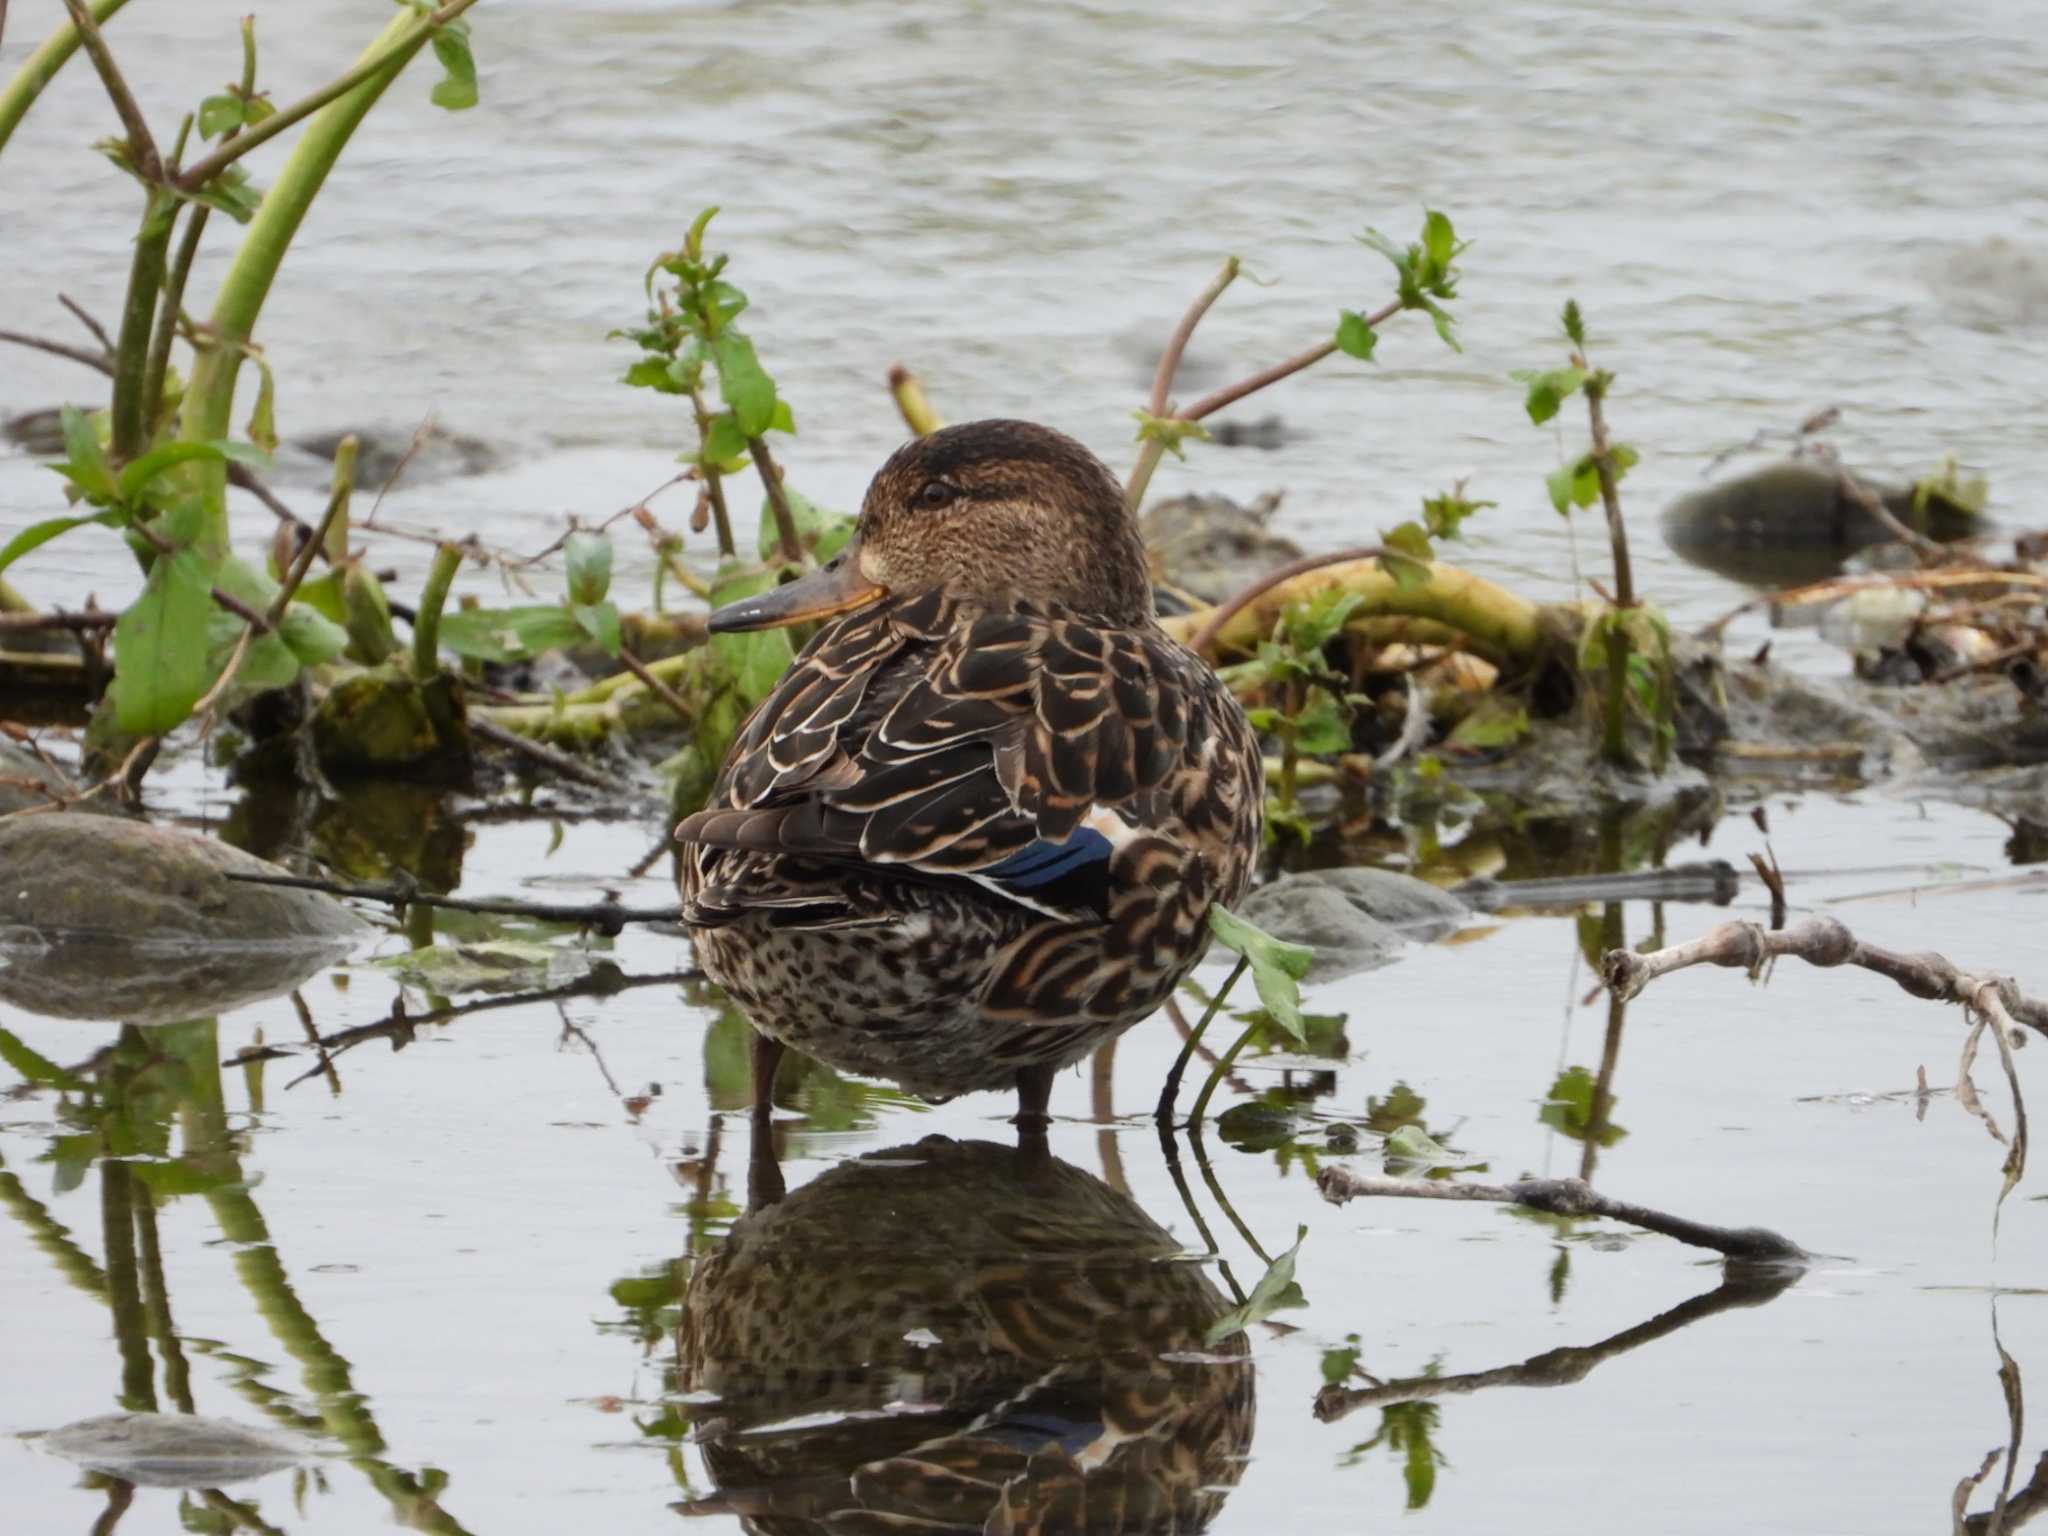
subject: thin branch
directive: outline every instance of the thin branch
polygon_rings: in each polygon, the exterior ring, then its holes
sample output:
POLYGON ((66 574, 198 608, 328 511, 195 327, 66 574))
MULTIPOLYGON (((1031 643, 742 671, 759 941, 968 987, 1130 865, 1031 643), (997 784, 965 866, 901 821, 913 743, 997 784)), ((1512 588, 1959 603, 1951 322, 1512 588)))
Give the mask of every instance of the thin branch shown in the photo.
POLYGON ((114 351, 114 344, 105 329, 90 313, 67 295, 58 293, 59 301, 94 337, 109 355, 114 351))
POLYGON ((617 792, 622 788, 614 780, 576 758, 490 721, 471 714, 468 727, 473 734, 493 743, 521 753, 562 775, 607 791, 617 792))
POLYGON ((93 63, 123 124, 138 174, 147 186, 154 188, 164 180, 163 165, 155 142, 139 106, 114 60, 97 23, 82 0, 63 0, 82 45, 93 63))
POLYGON ((346 883, 313 877, 287 875, 229 874, 226 878, 241 883, 316 891, 335 896, 388 904, 401 913, 412 906, 488 914, 527 917, 543 921, 584 924, 608 937, 617 935, 629 923, 678 923, 680 909, 673 904, 659 907, 625 907, 608 897, 602 902, 580 904, 536 902, 507 898, 472 898, 426 892, 408 884, 375 885, 346 883))
POLYGON ((0 330, 0 341, 43 352, 77 362, 110 377, 114 374, 114 366, 110 356, 94 354, 82 348, 51 340, 8 330, 0 330))
POLYGON ((1266 572, 1206 615, 1203 623, 1189 642, 1189 648, 1199 655, 1205 655, 1225 626, 1239 612, 1272 589, 1296 577, 1326 566, 1385 556, 1387 552, 1382 545, 1353 547, 1333 552, 1307 556, 1266 572))
POLYGON ((1579 1179, 1526 1179, 1507 1185, 1358 1175, 1339 1164, 1326 1167, 1316 1176, 1320 1192, 1334 1205, 1365 1196, 1445 1200, 1508 1204, 1550 1215, 1575 1218, 1602 1217, 1665 1235, 1692 1246, 1708 1248, 1732 1259, 1802 1265, 1810 1257, 1795 1243, 1765 1228, 1721 1228, 1603 1196, 1579 1179))
POLYGON ((764 437, 747 438, 748 449, 764 486, 777 528, 782 558, 791 563, 800 563, 804 557, 804 550, 799 540, 793 513, 778 468, 774 463, 764 437))
POLYGON ((0 633, 11 633, 62 630, 81 632, 112 629, 120 616, 111 612, 59 610, 45 613, 0 613, 0 633))
POLYGON ((1191 304, 1171 336, 1159 359, 1147 408, 1150 415, 1161 416, 1166 412, 1172 384, 1188 343, 1201 320, 1223 292, 1239 276, 1240 266, 1239 259, 1233 256, 1225 260, 1216 276, 1191 304))
MULTIPOLYGON (((477 0, 452 0, 394 39, 390 47, 361 62, 334 81, 249 128, 240 131, 210 155, 204 157, 179 175, 177 186, 185 192, 196 191, 246 154, 405 58, 427 36, 471 7, 477 0)), ((65 0, 75 8, 80 0, 65 0)))
MULTIPOLYGON (((1237 382, 1204 396, 1176 414, 1178 420, 1197 421, 1251 394, 1319 362, 1337 350, 1334 337, 1237 382)), ((1402 304, 1397 300, 1364 317, 1366 326, 1375 329, 1401 310, 1402 304)))
POLYGON ((1767 961, 1786 955, 1818 967, 1857 966, 1883 975, 1914 997, 1974 1007, 2010 1035, 2020 1023, 2048 1036, 2048 1003, 2021 994, 2010 979, 1961 971, 1938 952, 1898 953, 1860 942, 1840 921, 1816 915, 1775 933, 1747 922, 1724 923, 1693 940, 1646 953, 1614 949, 1602 959, 1602 975, 1607 987, 1629 1000, 1664 974, 1703 964, 1737 968, 1758 976, 1767 961))
POLYGON ((695 726, 696 717, 687 704, 673 689, 627 649, 622 647, 619 653, 619 659, 627 669, 670 708, 685 725, 695 726))

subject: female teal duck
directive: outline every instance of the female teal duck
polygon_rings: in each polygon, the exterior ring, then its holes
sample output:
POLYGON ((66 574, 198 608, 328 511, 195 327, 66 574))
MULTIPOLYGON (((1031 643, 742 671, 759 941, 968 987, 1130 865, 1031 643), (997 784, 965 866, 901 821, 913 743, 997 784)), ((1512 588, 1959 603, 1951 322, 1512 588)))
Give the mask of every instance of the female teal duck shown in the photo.
POLYGON ((1156 1010, 1208 946, 1207 909, 1243 895, 1260 845, 1264 785, 1257 737, 1215 673, 1156 625, 1146 553, 1115 477, 1076 441, 1028 422, 988 421, 951 427, 903 446, 874 477, 849 546, 820 571, 712 615, 720 633, 828 619, 741 731, 704 809, 680 822, 682 907, 706 971, 742 1006, 756 1028, 755 1112, 762 1117, 783 1046, 931 1098, 1016 1086, 1024 1125, 1042 1125, 1053 1073, 1156 1010))

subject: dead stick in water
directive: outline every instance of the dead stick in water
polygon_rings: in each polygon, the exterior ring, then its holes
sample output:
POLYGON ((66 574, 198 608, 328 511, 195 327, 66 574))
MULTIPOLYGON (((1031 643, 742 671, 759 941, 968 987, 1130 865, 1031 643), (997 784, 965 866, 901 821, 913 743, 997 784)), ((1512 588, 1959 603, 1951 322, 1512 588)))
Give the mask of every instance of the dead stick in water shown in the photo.
POLYGON ((1745 921, 1725 923, 1692 940, 1647 953, 1612 950, 1601 961, 1603 981, 1626 1002, 1663 974, 1703 964, 1743 969, 1755 977, 1769 960, 1787 955, 1823 969, 1850 964, 1882 974, 1912 996, 1962 1005, 1979 1011, 2012 1039, 2020 1023, 2048 1036, 2048 1003, 2022 995, 2011 979, 1962 971, 1944 956, 1933 952, 1899 953, 1861 942, 1837 919, 1815 915, 1776 932, 1745 921))
POLYGON ((1798 1245, 1774 1232, 1759 1227, 1725 1228, 1697 1222, 1601 1195, 1581 1179, 1527 1179, 1506 1185, 1364 1176, 1336 1164, 1323 1169, 1316 1179, 1321 1194, 1334 1205, 1365 1196, 1502 1203, 1561 1217, 1603 1217, 1665 1235, 1687 1244, 1707 1248, 1734 1259, 1802 1264, 1810 1257, 1798 1245))
POLYGON ((398 910, 414 905, 461 911, 528 917, 546 921, 584 923, 607 935, 617 935, 627 923, 669 923, 679 921, 679 907, 626 907, 612 900, 581 904, 534 902, 508 898, 473 898, 434 894, 406 885, 355 885, 312 877, 230 873, 226 878, 241 883, 319 891, 330 895, 389 904, 398 910))

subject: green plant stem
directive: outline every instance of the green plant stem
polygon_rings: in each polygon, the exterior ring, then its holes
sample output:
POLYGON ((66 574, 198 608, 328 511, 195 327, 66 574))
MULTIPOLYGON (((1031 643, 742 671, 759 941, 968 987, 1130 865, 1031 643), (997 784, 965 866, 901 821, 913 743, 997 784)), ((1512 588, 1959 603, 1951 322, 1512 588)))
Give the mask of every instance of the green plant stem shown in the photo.
POLYGON ((1212 996, 1203 1015, 1188 1037, 1168 1074, 1155 1110, 1155 1117, 1163 1131, 1170 1120, 1178 1090, 1189 1062, 1202 1036, 1217 1014, 1230 991, 1248 968, 1249 961, 1241 956, 1218 991, 1212 996))
MULTIPOLYGON (((1159 360, 1147 406, 1148 415, 1162 418, 1167 410, 1172 382, 1193 332, 1214 302, 1239 274, 1240 264, 1236 257, 1227 258, 1215 278, 1193 302, 1177 326, 1159 360)), ((1138 459, 1126 483, 1126 505, 1136 511, 1165 450, 1165 441, 1148 437, 1141 445, 1138 459)))
MULTIPOLYGON (((12 133, 44 89, 76 52, 81 41, 77 26, 68 20, 58 26, 51 36, 28 57, 0 92, 0 152, 4 149, 12 133)), ((93 0, 88 9, 95 22, 104 24, 126 4, 128 0, 93 0)))
POLYGON ((916 437, 927 436, 943 427, 944 421, 932 406, 921 381, 903 363, 891 364, 887 377, 891 394, 906 425, 916 437))
POLYGON ((1601 494, 1610 542, 1615 584, 1615 622, 1608 625, 1602 753, 1609 762, 1626 767, 1630 761, 1626 738, 1627 685, 1630 641, 1619 615, 1635 606, 1631 563, 1602 405, 1610 377, 1601 371, 1590 371, 1582 387, 1587 404, 1592 440, 1592 455, 1601 494))
POLYGON ((803 561, 804 552, 797 533, 794 517, 777 468, 763 437, 748 438, 749 451, 764 486, 776 524, 782 559, 793 564, 803 561))
MULTIPOLYGON (((706 463, 702 471, 704 487, 713 515, 720 560, 736 559, 737 550, 719 471, 706 463)), ((708 439, 710 416, 700 387, 692 387, 690 396, 699 436, 700 450, 708 439)))
MULTIPOLYGON (((186 393, 180 435, 191 441, 215 440, 229 436, 236 379, 258 315, 289 246, 326 177, 364 117, 431 34, 432 24, 404 11, 386 26, 345 80, 352 81, 320 105, 254 215, 220 289, 186 393)), ((199 542, 203 554, 224 555, 227 544, 224 466, 200 462, 191 468, 192 483, 206 500, 208 517, 199 542)), ((240 154, 289 123, 282 111, 226 147, 240 154)), ((184 179, 198 185, 222 168, 203 160, 186 172, 184 179)), ((474 1, 464 0, 434 13, 444 21, 474 1)))
POLYGON ((185 191, 197 190, 242 156, 332 103, 383 75, 372 94, 372 100, 439 27, 468 10, 478 0, 452 0, 425 18, 410 13, 395 20, 368 52, 347 72, 312 93, 233 137, 181 174, 177 183, 185 191))
POLYGON ((186 213, 184 230, 163 285, 141 387, 141 404, 146 424, 153 426, 159 417, 169 357, 182 309, 184 291, 211 209, 197 204, 186 213))
POLYGON ((1291 812, 1296 805, 1298 757, 1298 719, 1304 703, 1304 691, 1300 678, 1290 678, 1287 682, 1285 719, 1282 728, 1282 756, 1279 795, 1282 810, 1291 812))
POLYGON ((123 125, 136 172, 147 187, 154 188, 163 181, 163 165, 153 137, 139 106, 114 60, 90 10, 82 0, 64 0, 80 42, 94 65, 123 125))
POLYGON ((1229 1073, 1239 1054, 1257 1031, 1258 1026, 1255 1022, 1244 1030, 1215 1065, 1193 1105, 1188 1124, 1197 1134, 1206 1114, 1207 1107, 1217 1087, 1229 1073))
POLYGON ((146 388, 152 346, 152 326, 159 294, 164 284, 168 246, 175 223, 176 205, 166 206, 170 195, 154 188, 146 196, 142 227, 135 242, 127 293, 115 352, 111 412, 111 452, 117 464, 134 459, 148 446, 149 434, 146 388))
POLYGON ((462 554, 460 547, 444 541, 437 547, 414 623, 413 667, 415 678, 422 683, 439 674, 438 635, 441 617, 453 579, 460 565, 462 554))

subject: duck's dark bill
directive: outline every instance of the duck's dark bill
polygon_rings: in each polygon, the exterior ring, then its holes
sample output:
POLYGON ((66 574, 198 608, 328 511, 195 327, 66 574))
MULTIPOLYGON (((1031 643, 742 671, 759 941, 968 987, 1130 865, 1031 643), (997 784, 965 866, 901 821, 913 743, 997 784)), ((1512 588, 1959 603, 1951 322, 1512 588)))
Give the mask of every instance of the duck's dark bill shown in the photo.
POLYGON ((861 574, 857 561, 844 552, 825 567, 759 596, 742 599, 715 610, 708 623, 713 633, 767 629, 834 616, 870 605, 886 596, 887 589, 873 583, 861 574))

